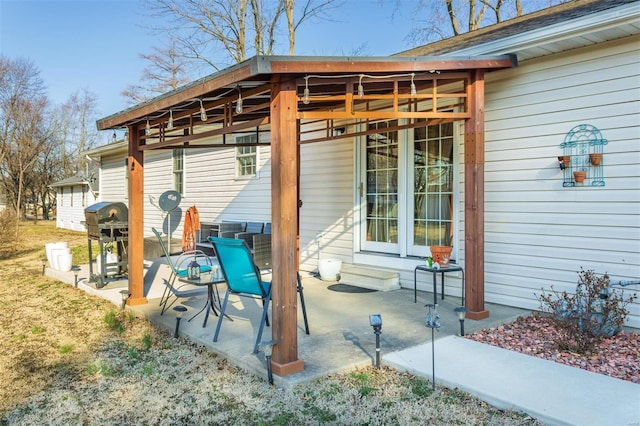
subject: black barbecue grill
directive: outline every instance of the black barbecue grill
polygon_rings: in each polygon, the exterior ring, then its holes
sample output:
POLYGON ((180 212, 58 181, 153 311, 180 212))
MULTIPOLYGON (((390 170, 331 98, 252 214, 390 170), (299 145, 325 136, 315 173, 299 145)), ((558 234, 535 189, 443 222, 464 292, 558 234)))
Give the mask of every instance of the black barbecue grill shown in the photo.
POLYGON ((90 261, 90 281, 94 282, 97 288, 105 287, 108 278, 118 279, 126 276, 128 259, 127 260, 128 237, 128 209, 124 203, 118 202, 100 202, 85 208, 85 220, 88 237, 88 249, 90 261), (99 255, 98 270, 94 274, 93 266, 92 241, 98 240, 100 254, 99 255), (116 255, 118 260, 110 259, 109 253, 116 255))

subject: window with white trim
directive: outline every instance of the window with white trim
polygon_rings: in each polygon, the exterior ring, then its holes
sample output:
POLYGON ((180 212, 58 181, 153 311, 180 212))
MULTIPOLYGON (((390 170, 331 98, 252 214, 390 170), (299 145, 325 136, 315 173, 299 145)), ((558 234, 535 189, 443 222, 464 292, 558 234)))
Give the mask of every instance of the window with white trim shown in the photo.
MULTIPOLYGON (((257 146, 238 146, 236 149, 236 177, 254 177, 257 172, 257 146)), ((236 136, 235 140, 236 144, 241 144, 258 143, 258 138, 256 133, 249 134, 240 136, 236 136)))
POLYGON ((173 184, 174 190, 178 192, 182 195, 184 194, 184 149, 175 149, 172 151, 173 167, 173 184))

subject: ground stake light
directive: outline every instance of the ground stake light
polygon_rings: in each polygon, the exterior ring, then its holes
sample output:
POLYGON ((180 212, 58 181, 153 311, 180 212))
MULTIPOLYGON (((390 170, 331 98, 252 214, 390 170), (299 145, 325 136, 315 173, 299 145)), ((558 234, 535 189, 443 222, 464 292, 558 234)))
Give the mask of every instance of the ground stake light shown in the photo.
POLYGON ((382 323, 381 314, 373 314, 369 316, 370 321, 370 325, 373 327, 374 333, 376 337, 376 361, 375 365, 379 370, 380 366, 380 339, 382 323))
POLYGON ((439 314, 437 306, 432 304, 427 304, 428 310, 425 323, 426 327, 431 328, 432 357, 432 390, 435 391, 435 345, 434 330, 439 329, 440 325, 439 320, 439 314))
POLYGON ((265 342, 261 342, 258 346, 260 350, 264 352, 266 365, 268 376, 268 381, 270 385, 273 385, 273 376, 271 363, 272 349, 276 342, 271 340, 265 342))
POLYGON ((462 306, 460 307, 456 307, 454 310, 460 322, 460 336, 464 336, 464 322, 466 314, 468 310, 466 307, 462 306))
POLYGON ((177 306, 176 305, 173 309, 176 313, 176 325, 173 337, 176 338, 178 337, 179 328, 181 319, 183 315, 187 310, 186 306, 181 305, 177 306))
POLYGON ((129 297, 130 294, 128 289, 124 289, 120 291, 121 297, 121 309, 124 310, 126 305, 126 302, 129 297))
POLYGON ((74 276, 74 285, 77 289, 78 285, 78 276, 80 271, 80 267, 78 266, 73 266, 72 269, 74 276))

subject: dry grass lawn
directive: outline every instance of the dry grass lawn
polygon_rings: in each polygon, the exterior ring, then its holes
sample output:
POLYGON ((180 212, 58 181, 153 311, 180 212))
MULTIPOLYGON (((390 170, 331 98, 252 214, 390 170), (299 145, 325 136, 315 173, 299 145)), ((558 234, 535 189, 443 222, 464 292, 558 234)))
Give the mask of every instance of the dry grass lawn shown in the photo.
POLYGON ((20 252, 9 254, 5 252, 0 260, 0 301, 0 331, 3 344, 0 353, 0 425, 49 424, 145 424, 164 425, 195 424, 282 425, 343 424, 368 425, 385 424, 534 425, 538 422, 524 414, 498 410, 460 391, 438 387, 432 393, 430 381, 390 369, 365 369, 328 377, 293 389, 272 388, 262 379, 251 376, 229 365, 204 349, 183 340, 175 339, 142 319, 132 317, 108 302, 41 275, 45 242, 70 241, 76 263, 86 262, 86 234, 59 230, 50 222, 24 223, 20 229, 20 252))

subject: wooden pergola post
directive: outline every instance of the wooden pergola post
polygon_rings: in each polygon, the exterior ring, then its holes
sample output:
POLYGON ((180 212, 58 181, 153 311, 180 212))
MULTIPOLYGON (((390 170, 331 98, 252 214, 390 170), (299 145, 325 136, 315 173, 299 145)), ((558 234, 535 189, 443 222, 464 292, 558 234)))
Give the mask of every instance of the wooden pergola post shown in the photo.
POLYGON ((144 294, 144 179, 143 152, 138 149, 139 142, 137 128, 129 125, 128 132, 128 190, 129 204, 128 233, 128 287, 130 294, 127 304, 132 306, 146 304, 147 300, 144 294))
POLYGON ((474 70, 467 88, 468 100, 468 107, 471 117, 465 121, 464 158, 465 188, 464 194, 465 200, 465 266, 466 270, 465 283, 465 304, 468 309, 467 318, 479 320, 489 317, 489 312, 484 307, 484 156, 485 152, 484 125, 484 70, 474 70))
POLYGON ((275 374, 283 376, 304 370, 304 362, 298 358, 297 327, 297 256, 298 206, 297 105, 296 83, 294 79, 282 80, 280 75, 273 75, 271 82, 271 157, 272 179, 272 262, 273 266, 272 281, 272 338, 276 343, 273 349, 272 360, 272 367, 275 374))

